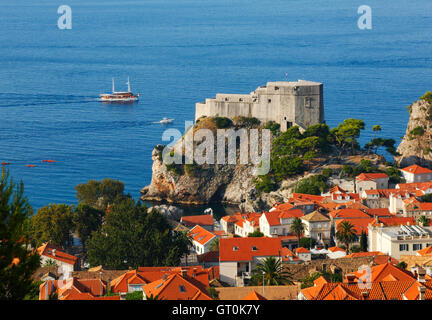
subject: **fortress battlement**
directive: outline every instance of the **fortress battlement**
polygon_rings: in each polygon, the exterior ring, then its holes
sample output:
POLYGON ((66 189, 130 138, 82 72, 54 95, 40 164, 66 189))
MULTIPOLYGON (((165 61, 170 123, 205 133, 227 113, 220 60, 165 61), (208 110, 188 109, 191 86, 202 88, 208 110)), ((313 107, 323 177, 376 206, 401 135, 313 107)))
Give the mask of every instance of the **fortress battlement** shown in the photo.
POLYGON ((216 98, 208 98, 204 101, 196 104, 195 120, 206 115, 208 117, 217 116, 233 118, 237 116, 252 117, 259 119, 263 123, 273 121, 281 125, 281 130, 285 131, 292 126, 297 125, 304 130, 311 125, 324 122, 323 84, 321 83, 303 80, 298 80, 297 82, 287 81, 268 82, 265 86, 261 86, 249 94, 216 94, 216 98))

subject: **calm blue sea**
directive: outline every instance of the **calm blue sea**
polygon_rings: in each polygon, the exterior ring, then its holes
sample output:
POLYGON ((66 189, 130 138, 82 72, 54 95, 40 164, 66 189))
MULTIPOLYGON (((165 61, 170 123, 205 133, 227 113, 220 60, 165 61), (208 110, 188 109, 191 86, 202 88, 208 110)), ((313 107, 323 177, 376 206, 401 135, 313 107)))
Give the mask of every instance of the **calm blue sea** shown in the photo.
POLYGON ((361 142, 371 138, 371 126, 379 123, 383 128, 382 135, 399 141, 405 131, 408 115, 405 107, 432 87, 432 0, 382 0, 378 1, 324 0, 289 1, 285 0, 153 0, 118 1, 72 0, 56 1, 0 0, 0 162, 11 161, 10 170, 15 180, 24 180, 27 197, 35 208, 51 203, 76 203, 74 186, 88 180, 109 177, 124 181, 128 192, 138 198, 140 189, 151 180, 151 150, 161 141, 163 126, 151 123, 164 117, 175 118, 175 122, 169 126, 183 130, 185 120, 193 120, 195 103, 218 93, 247 93, 268 81, 305 79, 324 82, 326 121, 332 126, 349 117, 362 118, 368 123, 361 142), (111 90, 111 78, 116 77, 118 90, 125 89, 128 75, 131 79, 133 91, 142 94, 138 104, 126 106, 104 105, 94 100, 100 93, 111 90), (364 4, 371 5, 373 12, 373 30, 359 30, 357 26, 357 8, 364 4), (72 30, 59 30, 57 26, 57 8, 64 3, 72 8, 72 30), (56 164, 42 164, 41 159, 56 159, 56 164), (36 168, 28 168, 25 164, 37 164, 36 168))

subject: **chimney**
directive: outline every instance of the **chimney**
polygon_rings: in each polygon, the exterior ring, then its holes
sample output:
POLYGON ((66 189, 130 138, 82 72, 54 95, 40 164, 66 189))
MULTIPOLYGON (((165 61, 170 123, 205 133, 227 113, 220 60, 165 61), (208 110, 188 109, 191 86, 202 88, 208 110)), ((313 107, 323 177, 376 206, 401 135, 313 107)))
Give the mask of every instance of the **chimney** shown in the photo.
POLYGON ((379 223, 379 219, 377 215, 375 215, 374 217, 375 219, 375 221, 378 225, 379 223))
POLYGON ((362 291, 361 294, 363 299, 366 300, 368 297, 369 296, 369 292, 365 290, 366 291, 362 291))
POLYGON ((56 256, 56 249, 53 249, 52 251, 52 255, 55 256, 56 256))
POLYGON ((418 288, 419 292, 419 300, 425 300, 425 297, 426 287, 422 285, 421 284, 418 288))
POLYGON ((181 272, 182 277, 186 277, 187 275, 187 270, 186 269, 182 269, 181 272))
POLYGON ((196 275, 196 270, 198 269, 194 268, 193 269, 193 274, 192 275, 195 279, 196 275))
POLYGON ((425 282, 425 276, 426 272, 424 268, 420 267, 418 267, 418 282, 423 283, 425 282))
MULTIPOLYGON (((167 278, 167 274, 166 273, 162 275, 164 276, 162 278, 164 282, 167 278)), ((182 269, 182 271, 183 271, 183 270, 182 269)))

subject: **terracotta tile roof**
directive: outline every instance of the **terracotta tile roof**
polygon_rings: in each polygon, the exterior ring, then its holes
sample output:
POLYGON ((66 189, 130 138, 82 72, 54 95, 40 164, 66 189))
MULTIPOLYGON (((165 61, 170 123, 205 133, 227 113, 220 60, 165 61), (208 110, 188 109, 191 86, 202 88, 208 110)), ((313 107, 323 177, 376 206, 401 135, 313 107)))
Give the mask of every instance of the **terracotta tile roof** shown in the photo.
MULTIPOLYGON (((390 263, 384 263, 386 264, 381 264, 370 268, 370 274, 368 277, 366 270, 359 271, 351 273, 354 277, 353 282, 358 282, 359 279, 363 279, 363 281, 367 281, 376 282, 382 281, 389 275, 390 275, 399 281, 411 281, 416 279, 412 273, 401 269, 397 267, 390 263)), ((343 282, 349 282, 346 277, 343 282)))
POLYGON ((391 194, 396 194, 400 193, 401 190, 399 189, 374 189, 370 190, 366 190, 364 191, 367 195, 371 195, 375 194, 379 196, 381 198, 389 198, 391 194))
POLYGON ((401 190, 415 190, 417 189, 422 190, 426 190, 432 188, 432 182, 416 182, 412 183, 400 183, 396 186, 401 190))
POLYGON ((192 216, 182 216, 180 222, 184 224, 185 226, 190 227, 197 225, 206 226, 213 226, 214 224, 213 216, 211 215, 196 215, 192 216))
POLYGON ((345 250, 341 248, 335 246, 333 247, 329 247, 328 250, 332 252, 339 252, 337 251, 345 252, 345 250))
POLYGON ((361 235, 362 230, 363 231, 367 233, 365 234, 368 234, 368 225, 374 221, 376 220, 374 219, 369 217, 367 218, 360 218, 344 219, 338 220, 335 222, 336 226, 336 229, 339 230, 339 225, 345 221, 346 221, 353 225, 355 231, 357 235, 361 235))
POLYGON ((312 212, 302 217, 301 219, 304 220, 311 222, 327 221, 331 221, 330 220, 328 217, 321 213, 317 211, 312 212))
POLYGON ((219 261, 219 251, 210 251, 199 255, 197 255, 197 259, 199 263, 218 263, 219 261))
POLYGON ((216 235, 200 226, 201 225, 197 225, 192 228, 188 234, 188 236, 192 238, 195 241, 201 244, 201 245, 205 245, 209 242, 214 240, 216 237, 217 239, 216 235))
POLYGON ((317 203, 322 202, 325 198, 326 197, 315 195, 304 194, 298 193, 293 193, 292 199, 297 200, 308 202, 317 203))
POLYGON ((295 249, 296 253, 296 254, 303 253, 311 253, 309 250, 303 247, 299 247, 295 249))
POLYGON ((78 258, 72 255, 66 253, 61 250, 63 249, 59 247, 48 243, 46 243, 38 248, 37 250, 38 254, 42 256, 42 255, 54 260, 56 260, 73 265, 75 264, 78 258), (55 251, 55 256, 54 254, 55 251))
POLYGON ((281 241, 279 238, 257 237, 249 237, 245 238, 232 238, 220 239, 219 246, 220 258, 220 262, 229 261, 251 261, 254 256, 266 257, 267 256, 279 256, 281 248, 281 241))
POLYGON ((370 218, 370 216, 368 214, 361 210, 357 209, 341 209, 333 211, 330 212, 330 216, 334 218, 334 219, 347 218, 370 218))
POLYGON ((376 256, 384 255, 387 256, 385 254, 379 251, 375 251, 371 252, 362 252, 352 253, 341 258, 354 258, 359 257, 376 256))
POLYGON ((267 300, 267 299, 263 297, 263 296, 259 294, 254 290, 252 290, 247 296, 242 299, 245 300, 267 300))
POLYGON ((416 223, 415 218, 413 217, 379 217, 378 219, 378 223, 374 220, 371 224, 371 225, 376 226, 382 223, 385 226, 389 226, 406 225, 410 224, 411 225, 415 225, 416 223))
POLYGON ((74 277, 64 280, 50 280, 46 281, 40 285, 40 300, 47 300, 51 293, 56 292, 58 296, 59 300, 66 299, 67 296, 69 300, 94 300, 95 296, 100 296, 105 294, 107 290, 107 286, 106 282, 98 279, 78 279, 74 277))
POLYGON ((423 174, 432 173, 432 170, 416 165, 414 165, 401 169, 403 171, 414 174, 423 174))
POLYGON ((302 260, 298 258, 298 256, 293 253, 290 249, 286 247, 282 247, 280 253, 282 257, 282 261, 287 261, 285 262, 294 261, 300 261, 302 260))
POLYGON ((429 246, 425 248, 418 251, 417 250, 418 255, 423 256, 432 256, 432 246, 429 246))
POLYGON ((383 173, 361 173, 360 175, 356 176, 356 180, 357 182, 364 181, 373 181, 377 179, 380 179, 389 178, 387 174, 383 173))
POLYGON ((180 274, 176 273, 169 276, 165 279, 160 279, 145 285, 143 285, 143 291, 147 297, 151 295, 155 296, 157 295, 165 300, 213 300, 209 295, 202 290, 180 275, 180 274))
POLYGON ((366 213, 367 213, 372 217, 376 216, 383 217, 389 217, 394 216, 390 213, 389 208, 374 208, 372 209, 366 209, 366 213))
POLYGON ((291 209, 289 210, 280 210, 279 213, 278 217, 282 219, 293 218, 299 218, 303 216, 303 214, 302 210, 298 209, 291 209))
POLYGON ((418 300, 419 298, 419 287, 421 286, 426 288, 425 296, 425 300, 432 300, 432 281, 427 281, 424 283, 420 283, 417 281, 404 293, 404 297, 408 300, 418 300))

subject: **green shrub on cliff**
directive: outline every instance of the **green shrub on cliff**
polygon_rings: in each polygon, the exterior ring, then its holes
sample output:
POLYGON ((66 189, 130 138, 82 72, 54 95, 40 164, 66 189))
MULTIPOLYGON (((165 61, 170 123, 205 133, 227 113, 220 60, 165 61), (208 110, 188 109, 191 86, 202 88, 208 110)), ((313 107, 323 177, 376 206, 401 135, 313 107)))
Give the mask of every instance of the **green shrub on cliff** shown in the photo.
POLYGON ((329 187, 327 183, 327 178, 323 175, 316 175, 308 178, 303 179, 299 181, 295 189, 296 194, 297 193, 301 193, 315 195, 319 195, 324 192, 328 191, 329 187))
POLYGON ((224 117, 215 117, 214 119, 216 126, 218 129, 222 129, 229 128, 232 124, 232 120, 228 118, 224 117))

